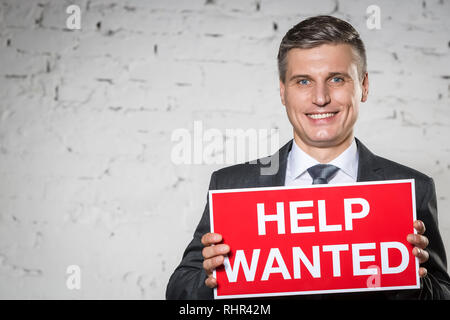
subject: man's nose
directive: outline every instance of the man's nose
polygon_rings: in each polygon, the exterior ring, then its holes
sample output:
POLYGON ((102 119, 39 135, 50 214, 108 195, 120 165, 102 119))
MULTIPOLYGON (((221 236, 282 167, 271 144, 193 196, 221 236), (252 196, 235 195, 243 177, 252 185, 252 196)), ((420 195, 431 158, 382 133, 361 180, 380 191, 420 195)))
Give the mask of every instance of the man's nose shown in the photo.
POLYGON ((328 87, 327 86, 322 84, 318 84, 315 88, 314 90, 313 97, 313 103, 318 106, 326 106, 331 100, 329 93, 328 87))

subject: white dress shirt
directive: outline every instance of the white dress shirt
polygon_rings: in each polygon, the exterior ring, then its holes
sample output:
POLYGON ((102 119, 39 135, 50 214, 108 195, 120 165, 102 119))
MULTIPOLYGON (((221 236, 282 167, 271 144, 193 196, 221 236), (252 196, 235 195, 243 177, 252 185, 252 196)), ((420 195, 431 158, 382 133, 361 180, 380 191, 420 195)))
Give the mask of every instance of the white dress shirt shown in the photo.
MULTIPOLYGON (((294 139, 290 153, 289 151, 286 170, 285 186, 311 185, 313 180, 307 171, 307 169, 319 163, 318 161, 307 154, 296 144, 294 139)), ((328 163, 339 168, 339 170, 335 176, 329 181, 329 184, 352 183, 356 182, 357 178, 358 166, 359 159, 355 139, 353 139, 352 144, 335 159, 328 163)))

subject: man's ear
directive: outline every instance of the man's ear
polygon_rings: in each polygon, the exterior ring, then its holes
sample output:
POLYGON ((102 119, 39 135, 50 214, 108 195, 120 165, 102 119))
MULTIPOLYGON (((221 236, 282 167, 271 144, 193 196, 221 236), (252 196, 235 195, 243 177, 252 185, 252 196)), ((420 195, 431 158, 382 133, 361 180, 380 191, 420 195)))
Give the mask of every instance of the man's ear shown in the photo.
POLYGON ((366 72, 363 79, 362 84, 362 93, 361 102, 363 102, 367 101, 369 90, 369 84, 368 73, 366 72))
POLYGON ((282 80, 280 78, 279 84, 280 82, 280 96, 282 104, 285 105, 285 86, 282 80))

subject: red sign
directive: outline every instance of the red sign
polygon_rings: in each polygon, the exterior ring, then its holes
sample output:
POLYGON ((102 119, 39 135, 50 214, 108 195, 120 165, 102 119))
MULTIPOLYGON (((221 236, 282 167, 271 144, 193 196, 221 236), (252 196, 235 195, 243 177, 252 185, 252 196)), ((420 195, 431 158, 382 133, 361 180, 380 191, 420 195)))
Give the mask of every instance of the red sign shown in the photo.
POLYGON ((224 243, 230 245, 231 251, 225 259, 224 267, 219 268, 214 272, 218 285, 214 292, 215 299, 306 294, 311 294, 419 288, 420 284, 418 275, 419 261, 412 254, 412 246, 406 240, 407 235, 416 232, 412 225, 415 218, 415 194, 414 179, 335 185, 317 185, 297 187, 279 187, 213 190, 209 192, 211 231, 222 234, 224 243))

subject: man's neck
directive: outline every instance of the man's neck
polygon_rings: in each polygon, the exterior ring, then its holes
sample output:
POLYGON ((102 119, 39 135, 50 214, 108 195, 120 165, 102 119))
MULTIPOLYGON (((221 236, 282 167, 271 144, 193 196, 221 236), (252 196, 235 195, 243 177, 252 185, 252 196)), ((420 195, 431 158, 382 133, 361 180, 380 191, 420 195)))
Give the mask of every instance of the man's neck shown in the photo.
POLYGON ((297 145, 300 148, 307 154, 321 163, 328 163, 336 158, 348 148, 349 148, 354 138, 353 134, 352 134, 342 142, 340 144, 328 147, 318 147, 306 144, 299 137, 294 134, 294 141, 297 145))

